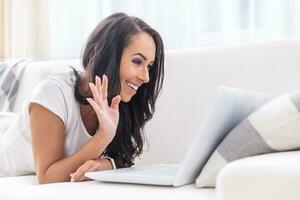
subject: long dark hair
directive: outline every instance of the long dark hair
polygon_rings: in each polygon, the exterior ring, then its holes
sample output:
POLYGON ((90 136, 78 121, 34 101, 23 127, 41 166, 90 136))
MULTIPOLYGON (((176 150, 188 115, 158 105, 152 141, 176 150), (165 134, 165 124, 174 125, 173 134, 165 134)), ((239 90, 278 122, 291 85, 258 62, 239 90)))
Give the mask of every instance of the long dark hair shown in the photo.
MULTIPOLYGON (((120 79, 119 74, 121 58, 124 48, 128 46, 132 36, 140 32, 147 32, 154 40, 156 48, 155 59, 153 65, 149 71, 150 82, 142 85, 128 103, 120 102, 119 107, 120 117, 115 137, 103 153, 115 159, 117 167, 128 167, 133 165, 134 158, 142 153, 145 139, 143 133, 145 123, 151 119, 154 113, 156 100, 161 91, 164 77, 164 49, 162 40, 158 32, 153 29, 139 18, 129 16, 123 13, 116 13, 109 16, 99 23, 89 37, 82 56, 82 64, 86 72, 88 72, 92 82, 95 83, 95 75, 102 77, 104 73, 108 78, 109 82, 108 89, 108 101, 110 106, 112 98, 120 93, 120 79)), ((87 105, 86 96, 79 95, 79 85, 82 78, 74 68, 76 79, 74 94, 77 101, 81 104, 87 105)))

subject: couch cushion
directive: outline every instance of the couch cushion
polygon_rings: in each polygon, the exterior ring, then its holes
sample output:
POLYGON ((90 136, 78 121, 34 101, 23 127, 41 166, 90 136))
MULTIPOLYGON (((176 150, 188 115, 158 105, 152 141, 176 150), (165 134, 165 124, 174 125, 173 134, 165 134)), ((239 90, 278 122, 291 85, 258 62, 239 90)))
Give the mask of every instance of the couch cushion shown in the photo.
POLYGON ((300 90, 277 98, 267 103, 247 117, 247 118, 231 131, 227 135, 208 160, 196 182, 198 186, 214 186, 215 180, 218 173, 227 163, 244 157, 267 153, 278 151, 284 151, 298 149, 300 148, 300 134, 299 136, 300 128, 300 90))
POLYGON ((298 200, 300 196, 300 192, 299 188, 300 182, 300 151, 293 152, 288 152, 274 153, 250 157, 234 161, 223 168, 217 178, 216 191, 218 200, 281 200, 285 199, 290 200, 298 200))
POLYGON ((209 189, 197 189, 194 184, 176 188, 172 187, 165 187, 144 185, 126 184, 105 183, 92 181, 72 183, 71 182, 50 184, 36 185, 36 176, 22 176, 20 177, 12 177, 0 178, 0 186, 1 190, 0 195, 0 199, 19 200, 55 200, 70 199, 74 200, 93 199, 100 199, 119 200, 121 199, 142 200, 165 199, 163 200, 185 199, 194 200, 198 199, 205 200, 216 200, 215 194, 215 190, 209 189))

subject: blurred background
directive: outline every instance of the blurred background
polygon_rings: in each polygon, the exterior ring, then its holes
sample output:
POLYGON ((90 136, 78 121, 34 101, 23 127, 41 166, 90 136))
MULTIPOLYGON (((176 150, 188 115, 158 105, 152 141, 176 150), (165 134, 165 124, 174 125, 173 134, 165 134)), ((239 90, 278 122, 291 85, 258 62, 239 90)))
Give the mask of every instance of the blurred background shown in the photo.
POLYGON ((93 29, 102 19, 115 12, 123 12, 141 18, 158 31, 163 38, 166 50, 188 48, 197 48, 201 46, 275 40, 279 40, 287 38, 300 38, 300 0, 0 0, 0 58, 25 57, 30 57, 43 60, 79 58, 87 38, 93 29))

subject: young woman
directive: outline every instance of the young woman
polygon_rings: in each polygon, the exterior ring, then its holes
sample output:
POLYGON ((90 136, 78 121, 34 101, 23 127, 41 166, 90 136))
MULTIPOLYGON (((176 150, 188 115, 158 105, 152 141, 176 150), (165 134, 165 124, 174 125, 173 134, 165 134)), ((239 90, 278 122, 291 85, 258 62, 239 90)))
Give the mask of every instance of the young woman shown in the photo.
POLYGON ((5 121, 2 113, 2 121, 11 122, 2 129, 0 152, 0 176, 13 176, 37 173, 38 183, 45 183, 69 181, 82 181, 88 179, 84 176, 84 172, 111 169, 115 166, 119 168, 132 166, 135 157, 142 153, 144 140, 143 135, 143 128, 146 122, 151 119, 155 110, 155 102, 161 90, 164 76, 164 52, 162 39, 158 33, 139 18, 129 16, 123 13, 116 13, 103 20, 90 35, 83 54, 82 63, 84 71, 80 73, 74 69, 70 71, 53 75, 39 83, 34 89, 20 112, 16 117, 8 116, 5 121))

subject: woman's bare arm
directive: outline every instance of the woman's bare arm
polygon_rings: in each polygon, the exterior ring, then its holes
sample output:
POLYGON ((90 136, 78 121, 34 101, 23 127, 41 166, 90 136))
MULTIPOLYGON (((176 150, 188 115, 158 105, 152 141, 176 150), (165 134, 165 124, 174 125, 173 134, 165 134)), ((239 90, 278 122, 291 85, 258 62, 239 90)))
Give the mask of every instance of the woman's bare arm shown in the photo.
POLYGON ((64 154, 64 140, 65 142, 64 133, 64 125, 61 119, 53 113, 44 107, 38 104, 32 103, 30 106, 30 122, 32 139, 33 151, 38 182, 41 184, 48 183, 70 181, 70 174, 74 172, 83 164, 88 160, 97 159, 102 153, 109 143, 112 140, 105 138, 105 134, 98 132, 93 136, 77 151, 72 155, 66 158, 64 154))
POLYGON ((90 98, 87 99, 97 114, 98 121, 101 126, 93 136, 73 154, 66 158, 64 154, 64 133, 65 129, 63 121, 56 115, 41 105, 34 103, 30 104, 30 122, 34 160, 39 183, 45 183, 69 181, 70 179, 70 174, 74 172, 87 161, 97 159, 112 140, 115 135, 119 119, 119 111, 118 106, 121 100, 120 94, 113 98, 110 107, 108 104, 107 98, 108 78, 103 74, 103 83, 101 83, 101 79, 96 75, 96 85, 90 82, 90 87, 94 99, 90 98))

